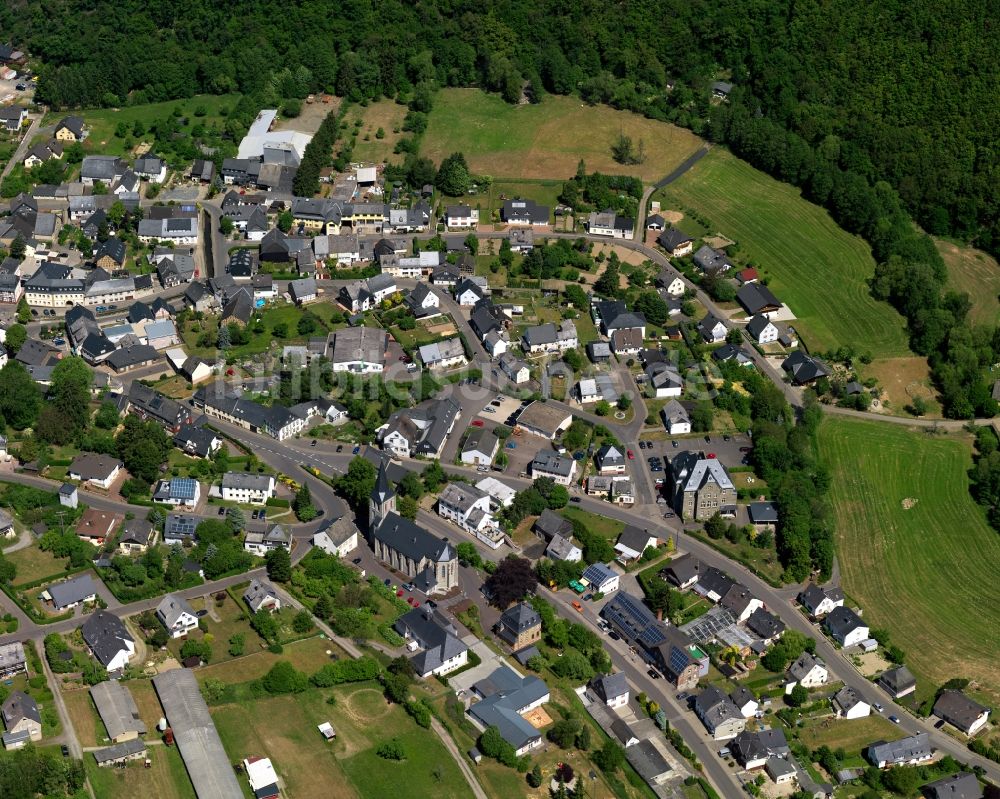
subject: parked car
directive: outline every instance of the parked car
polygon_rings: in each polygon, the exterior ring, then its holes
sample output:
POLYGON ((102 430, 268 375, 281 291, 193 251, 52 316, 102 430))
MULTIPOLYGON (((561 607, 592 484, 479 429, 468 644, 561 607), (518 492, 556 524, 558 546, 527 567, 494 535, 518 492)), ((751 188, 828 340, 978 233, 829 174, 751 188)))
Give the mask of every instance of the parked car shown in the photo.
POLYGON ((587 594, 583 596, 583 600, 585 601, 589 601, 593 599, 593 593, 587 593, 587 594))
POLYGON ((411 582, 403 585, 404 590, 411 591, 411 592, 415 590, 415 585, 411 582))
POLYGON ((647 674, 654 680, 662 678, 658 671, 651 667, 647 670, 647 674))
POLYGON ((569 501, 572 503, 580 503, 581 501, 580 497, 572 496, 569 501))
POLYGON ((475 427, 483 427, 484 425, 484 421, 480 419, 476 419, 472 420, 471 425, 475 427))
POLYGON ((678 443, 676 440, 672 440, 671 443, 673 448, 677 448, 678 447, 678 443))
POLYGON ((747 453, 751 451, 751 447, 747 446, 743 446, 738 449, 742 453, 747 453))
POLYGON ((390 578, 386 578, 385 580, 384 578, 384 585, 387 587, 391 585, 391 580, 390 578))
POLYGON ((352 450, 352 454, 355 455, 359 454, 360 449, 360 445, 355 445, 352 450))
POLYGON ((344 445, 340 444, 336 447, 336 452, 340 454, 343 450, 343 446, 344 445))
POLYGON ((614 640, 621 640, 621 636, 615 631, 614 630, 610 630, 608 634, 611 639, 614 640))
POLYGON ((582 606, 579 601, 575 600, 572 603, 573 608, 578 612, 582 612, 583 610, 582 606))
POLYGON ((64 743, 61 747, 61 753, 64 758, 69 757, 70 753, 69 747, 64 743))
POLYGON ((352 563, 356 565, 360 564, 362 562, 362 558, 358 557, 352 560, 352 563))
MULTIPOLYGON (((22 83, 18 83, 15 87, 17 91, 25 91, 27 87, 22 83)), ((68 750, 64 752, 64 756, 68 756, 68 750)), ((63 749, 66 750, 66 746, 63 746, 63 749)))
POLYGON ((901 723, 899 718, 895 715, 891 715, 890 714, 889 719, 892 723, 897 724, 897 725, 901 723))
POLYGON ((635 456, 634 453, 631 449, 627 449, 627 456, 629 460, 634 460, 635 456))
POLYGON ((884 711, 884 707, 882 704, 875 702, 877 703, 873 703, 873 707, 876 711, 880 713, 884 711))
POLYGON ((675 518, 676 514, 673 512, 667 512, 662 516, 665 518, 675 518))
POLYGON ((226 512, 226 508, 221 506, 218 510, 218 515, 220 516, 224 516, 226 512))
POLYGON ((516 442, 507 442, 505 446, 506 446, 507 449, 516 449, 517 445, 516 444, 516 442))
POLYGON ((317 441, 316 439, 312 439, 310 443, 310 447, 315 447, 317 443, 317 441))

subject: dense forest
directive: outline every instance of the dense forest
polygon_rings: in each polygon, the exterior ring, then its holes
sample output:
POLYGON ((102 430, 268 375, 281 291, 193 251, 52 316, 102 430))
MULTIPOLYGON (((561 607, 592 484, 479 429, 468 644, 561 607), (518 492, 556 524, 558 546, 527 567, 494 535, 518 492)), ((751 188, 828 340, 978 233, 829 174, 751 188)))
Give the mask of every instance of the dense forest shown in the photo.
POLYGON ((960 237, 995 253, 1000 251, 1000 154, 993 137, 999 127, 1000 31, 993 5, 983 0, 959 0, 945 5, 928 0, 889 0, 871 5, 848 0, 652 0, 612 4, 590 0, 426 0, 422 2, 343 0, 299 4, 264 0, 176 0, 167 4, 135 0, 53 0, 44 4, 7 0, 0 12, 4 35, 44 61, 38 99, 59 107, 124 104, 234 91, 292 97, 318 90, 334 91, 354 99, 410 92, 415 84, 481 85, 516 102, 523 93, 536 100, 546 92, 572 93, 705 131, 712 80, 725 77, 735 84, 732 101, 792 132, 826 158, 869 181, 886 180, 898 191, 908 211, 931 233, 960 237))

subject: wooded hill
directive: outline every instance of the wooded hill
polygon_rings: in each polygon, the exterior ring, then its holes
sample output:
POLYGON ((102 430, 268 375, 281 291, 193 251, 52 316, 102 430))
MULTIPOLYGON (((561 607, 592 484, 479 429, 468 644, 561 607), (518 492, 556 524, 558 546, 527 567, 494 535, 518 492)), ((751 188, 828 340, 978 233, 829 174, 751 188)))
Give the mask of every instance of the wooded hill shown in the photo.
POLYGON ((911 213, 930 233, 960 237, 997 254, 1000 249, 1000 154, 993 138, 1000 125, 1000 29, 990 2, 961 0, 945 5, 929 0, 891 0, 870 4, 844 0, 712 0, 667 0, 609 4, 595 0, 426 0, 422 2, 346 0, 301 4, 261 0, 176 0, 167 4, 140 0, 55 0, 46 4, 7 2, 0 13, 4 36, 45 61, 38 98, 57 107, 111 105, 234 91, 301 97, 313 90, 332 90, 356 100, 408 91, 416 83, 433 80, 442 85, 481 85, 517 101, 525 84, 530 96, 578 91, 586 98, 672 120, 701 132, 706 124, 712 80, 724 77, 735 85, 733 100, 798 134, 826 158, 874 183, 880 177, 894 185, 911 213))

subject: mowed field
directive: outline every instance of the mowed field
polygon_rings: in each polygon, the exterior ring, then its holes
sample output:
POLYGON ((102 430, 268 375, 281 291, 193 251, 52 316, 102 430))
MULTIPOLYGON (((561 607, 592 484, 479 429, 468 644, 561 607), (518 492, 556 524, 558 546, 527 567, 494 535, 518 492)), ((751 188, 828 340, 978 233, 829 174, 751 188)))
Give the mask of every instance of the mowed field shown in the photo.
POLYGON ((464 152, 472 172, 506 178, 543 178, 564 180, 574 176, 580 159, 584 159, 588 171, 635 175, 647 182, 655 182, 668 174, 702 145, 701 140, 689 131, 605 106, 589 106, 574 98, 550 95, 537 105, 510 105, 497 96, 474 89, 451 89, 438 91, 421 144, 421 154, 439 163, 452 152, 464 152), (610 148, 621 132, 631 137, 636 145, 641 138, 647 155, 644 163, 633 166, 624 166, 613 161, 610 148))
POLYGON ((228 704, 212 708, 212 716, 231 760, 235 761, 250 756, 269 756, 284 783, 288 797, 326 796, 371 798, 415 796, 434 796, 438 799, 463 799, 470 794, 467 783, 435 734, 416 725, 399 706, 388 704, 376 683, 363 683, 334 690, 335 704, 329 705, 316 693, 267 698, 252 703, 228 704), (374 753, 379 743, 394 737, 400 741, 407 756, 403 762, 386 761, 374 753), (331 743, 324 740, 315 725, 329 720, 337 732, 337 740, 331 743))
POLYGON ((177 747, 151 746, 147 749, 152 767, 145 769, 142 760, 130 762, 125 769, 97 767, 92 755, 85 752, 84 761, 88 777, 98 799, 134 799, 141 796, 145 799, 195 799, 195 793, 177 747))
POLYGON ((888 305, 871 298, 867 284, 876 267, 866 242, 841 230, 825 210, 803 199, 796 188, 776 181, 722 149, 716 148, 664 191, 664 210, 677 210, 680 205, 697 211, 717 232, 737 242, 739 250, 762 269, 772 289, 798 318, 794 325, 811 351, 828 350, 847 344, 876 358, 909 355, 903 317, 888 305))
POLYGON ((1000 320, 1000 265, 991 255, 971 247, 965 247, 942 240, 935 240, 936 247, 944 260, 948 270, 949 286, 956 291, 967 293, 973 305, 969 317, 975 324, 996 325, 1000 320))
POLYGON ((1000 673, 995 665, 1000 646, 1000 583, 997 579, 997 565, 1000 561, 1000 536, 988 527, 979 508, 968 493, 966 473, 972 462, 969 436, 933 436, 894 424, 862 421, 828 416, 822 423, 819 436, 820 455, 831 471, 836 519, 837 549, 844 589, 862 608, 871 627, 889 629, 893 641, 906 652, 906 662, 918 679, 918 696, 925 698, 952 676, 975 680, 973 690, 995 706, 1000 700, 1000 673), (916 501, 909 510, 902 507, 905 499, 916 501))

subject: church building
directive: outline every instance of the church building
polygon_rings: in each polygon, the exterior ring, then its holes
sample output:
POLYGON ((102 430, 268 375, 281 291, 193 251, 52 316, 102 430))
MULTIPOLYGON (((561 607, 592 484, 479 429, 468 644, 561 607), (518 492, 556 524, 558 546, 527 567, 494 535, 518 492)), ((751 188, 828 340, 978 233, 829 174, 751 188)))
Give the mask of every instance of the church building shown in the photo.
POLYGON ((408 577, 418 589, 428 594, 445 594, 458 586, 458 560, 455 548, 445 538, 438 538, 412 521, 402 517, 396 512, 396 495, 390 482, 383 461, 369 504, 369 535, 372 547, 377 558, 408 577))

